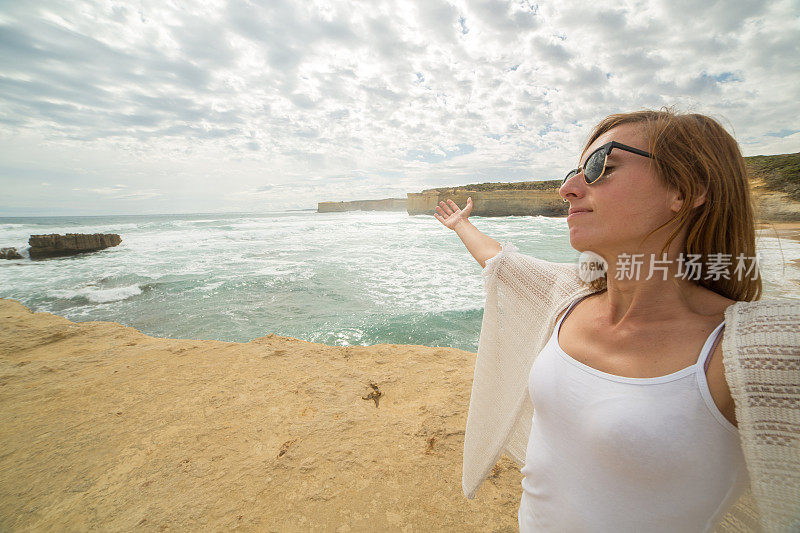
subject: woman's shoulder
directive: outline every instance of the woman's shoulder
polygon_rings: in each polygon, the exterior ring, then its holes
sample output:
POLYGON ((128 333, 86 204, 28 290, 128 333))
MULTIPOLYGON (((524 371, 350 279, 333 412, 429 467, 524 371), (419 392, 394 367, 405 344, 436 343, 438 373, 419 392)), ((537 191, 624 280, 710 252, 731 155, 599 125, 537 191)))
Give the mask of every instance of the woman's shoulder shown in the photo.
POLYGON ((737 301, 720 294, 705 287, 695 285, 689 297, 690 306, 693 312, 697 315, 723 318, 728 308, 737 303, 737 301))
POLYGON ((727 320, 737 318, 742 321, 762 320, 787 318, 788 319, 800 317, 800 299, 770 298, 748 301, 738 301, 724 296, 704 287, 699 287, 693 299, 694 306, 698 314, 724 317, 727 320))

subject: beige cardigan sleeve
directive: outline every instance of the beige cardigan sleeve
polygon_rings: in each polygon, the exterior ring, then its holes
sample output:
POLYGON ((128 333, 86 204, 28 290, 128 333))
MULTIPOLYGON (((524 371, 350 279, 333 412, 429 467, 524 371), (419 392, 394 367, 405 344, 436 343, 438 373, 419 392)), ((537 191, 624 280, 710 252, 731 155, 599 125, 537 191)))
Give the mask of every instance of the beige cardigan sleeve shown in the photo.
POLYGON ((723 359, 725 374, 734 402, 742 447, 750 478, 750 489, 720 522, 716 531, 800 532, 800 302, 789 300, 766 300, 753 302, 738 302, 725 310, 726 332, 723 338, 723 359))

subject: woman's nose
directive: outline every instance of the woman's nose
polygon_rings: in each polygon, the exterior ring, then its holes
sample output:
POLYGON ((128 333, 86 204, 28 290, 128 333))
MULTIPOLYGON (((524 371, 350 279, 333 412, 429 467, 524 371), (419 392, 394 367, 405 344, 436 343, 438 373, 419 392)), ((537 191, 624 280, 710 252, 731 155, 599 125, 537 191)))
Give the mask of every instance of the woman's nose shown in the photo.
POLYGON ((584 192, 582 188, 583 184, 584 184, 583 171, 581 170, 563 182, 558 191, 564 202, 567 202, 570 195, 571 195, 575 198, 579 198, 583 196, 584 192))

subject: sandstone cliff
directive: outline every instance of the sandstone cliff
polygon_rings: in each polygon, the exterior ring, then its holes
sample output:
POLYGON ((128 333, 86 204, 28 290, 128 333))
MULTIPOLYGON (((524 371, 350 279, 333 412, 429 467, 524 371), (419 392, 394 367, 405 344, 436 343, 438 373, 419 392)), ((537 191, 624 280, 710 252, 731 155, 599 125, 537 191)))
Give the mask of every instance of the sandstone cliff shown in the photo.
POLYGON ((800 153, 767 156, 755 156, 745 158, 751 182, 751 189, 758 219, 764 221, 800 221, 800 153))
POLYGON ((438 202, 450 199, 462 208, 466 203, 467 197, 471 196, 473 203, 472 215, 489 217, 518 215, 527 216, 567 216, 568 205, 558 196, 559 180, 542 181, 510 182, 471 184, 457 187, 427 189, 419 193, 408 193, 407 210, 410 215, 425 214, 432 214, 438 202))

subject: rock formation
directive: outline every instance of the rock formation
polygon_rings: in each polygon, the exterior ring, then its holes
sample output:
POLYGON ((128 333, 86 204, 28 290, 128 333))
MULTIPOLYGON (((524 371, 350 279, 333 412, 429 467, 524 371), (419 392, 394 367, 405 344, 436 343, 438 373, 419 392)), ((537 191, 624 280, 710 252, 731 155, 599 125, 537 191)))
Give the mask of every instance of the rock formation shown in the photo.
POLYGON ((95 251, 119 245, 122 240, 118 234, 78 234, 68 233, 64 235, 55 234, 39 235, 31 235, 28 242, 30 246, 29 252, 31 259, 73 255, 80 253, 95 251))
POLYGON ((321 213, 328 212, 339 212, 359 210, 370 211, 370 210, 381 211, 406 211, 406 200, 401 198, 388 198, 386 199, 331 202, 319 202, 317 212, 321 213))
POLYGON ((745 158, 757 220, 764 221, 800 221, 800 153, 765 156, 754 156, 745 158))
POLYGON ((14 247, 9 248, 0 248, 0 259, 22 259, 24 256, 20 255, 14 247))
POLYGON ((567 216, 568 204, 564 203, 558 194, 558 189, 561 183, 559 180, 504 183, 490 183, 472 184, 456 187, 427 189, 419 193, 408 193, 407 210, 410 215, 425 214, 433 214, 436 206, 441 201, 450 199, 463 209, 468 196, 472 197, 473 206, 472 215, 489 217, 518 215, 525 216, 567 216))
POLYGON ((783 222, 789 222, 800 221, 800 202, 793 200, 788 194, 778 191, 770 190, 765 186, 761 180, 755 180, 751 182, 751 190, 756 216, 756 220, 760 221, 783 222))

